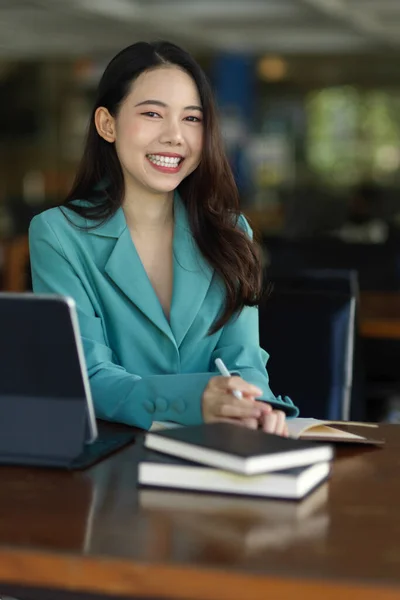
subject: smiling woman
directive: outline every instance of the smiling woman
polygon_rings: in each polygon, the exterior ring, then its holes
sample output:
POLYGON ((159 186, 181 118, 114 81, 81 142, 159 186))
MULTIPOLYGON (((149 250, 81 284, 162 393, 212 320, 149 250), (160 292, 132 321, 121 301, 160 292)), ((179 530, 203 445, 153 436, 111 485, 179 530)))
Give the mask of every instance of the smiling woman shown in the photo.
POLYGON ((189 54, 170 42, 136 43, 120 52, 107 67, 100 81, 83 157, 74 185, 63 206, 43 212, 30 223, 30 245, 33 287, 39 293, 53 292, 75 298, 95 408, 99 417, 147 428, 155 421, 172 421, 183 424, 225 421, 287 435, 285 416, 298 414, 290 399, 272 395, 265 366, 268 356, 259 346, 257 304, 261 295, 261 275, 259 255, 246 220, 240 215, 237 189, 223 148, 211 87, 203 71, 189 54), (219 357, 233 374, 230 378, 219 376, 214 361, 219 357))

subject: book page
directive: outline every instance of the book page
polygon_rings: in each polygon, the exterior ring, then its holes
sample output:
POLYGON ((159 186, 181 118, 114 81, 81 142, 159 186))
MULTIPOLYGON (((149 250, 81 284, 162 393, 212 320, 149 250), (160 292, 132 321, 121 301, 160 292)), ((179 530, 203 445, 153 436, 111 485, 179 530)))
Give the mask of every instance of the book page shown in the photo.
POLYGON ((290 436, 295 438, 299 438, 301 434, 305 431, 310 428, 328 423, 328 421, 322 421, 317 419, 311 418, 303 418, 297 417, 299 418, 288 419, 287 424, 290 436))
POLYGON ((321 432, 325 431, 325 435, 340 437, 350 437, 362 439, 362 436, 358 436, 354 434, 333 428, 334 425, 355 425, 359 427, 363 427, 374 428, 379 427, 377 423, 354 422, 350 421, 339 421, 321 420, 313 418, 299 418, 289 419, 288 418, 287 423, 290 436, 295 438, 306 437, 305 431, 314 437, 314 433, 322 437, 323 433, 321 432))
POLYGON ((336 438, 343 440, 347 439, 349 440, 356 440, 365 439, 364 437, 346 431, 340 430, 323 424, 313 426, 305 431, 300 435, 301 439, 307 439, 307 437, 311 437, 314 439, 320 437, 323 439, 330 439, 334 440, 336 438))

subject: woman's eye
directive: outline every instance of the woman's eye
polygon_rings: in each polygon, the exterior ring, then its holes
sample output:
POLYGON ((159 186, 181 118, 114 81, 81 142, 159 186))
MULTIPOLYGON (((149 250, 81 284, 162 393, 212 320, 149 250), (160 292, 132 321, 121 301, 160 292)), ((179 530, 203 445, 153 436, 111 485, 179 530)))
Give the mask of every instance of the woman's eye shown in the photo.
POLYGON ((189 116, 185 118, 187 119, 185 120, 188 120, 190 122, 201 122, 201 119, 197 117, 193 116, 189 116))
POLYGON ((160 117, 161 116, 157 113, 153 111, 149 111, 141 114, 144 114, 142 115, 148 116, 152 118, 160 117))

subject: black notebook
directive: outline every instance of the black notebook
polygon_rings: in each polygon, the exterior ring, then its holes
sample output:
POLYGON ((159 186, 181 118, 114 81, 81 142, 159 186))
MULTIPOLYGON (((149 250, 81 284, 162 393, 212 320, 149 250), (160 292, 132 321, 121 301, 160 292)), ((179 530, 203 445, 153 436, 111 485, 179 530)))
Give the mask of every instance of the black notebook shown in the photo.
POLYGON ((179 458, 246 475, 250 475, 287 469, 331 460, 333 456, 333 447, 327 444, 321 444, 292 439, 266 433, 260 430, 252 430, 238 425, 226 423, 215 423, 184 427, 146 433, 144 445, 149 449, 175 456, 179 458))
POLYGON ((269 497, 294 500, 302 498, 328 477, 331 463, 327 461, 277 472, 254 475, 242 475, 206 466, 193 462, 180 459, 156 452, 146 450, 138 468, 138 483, 143 486, 213 492, 227 494, 269 497))

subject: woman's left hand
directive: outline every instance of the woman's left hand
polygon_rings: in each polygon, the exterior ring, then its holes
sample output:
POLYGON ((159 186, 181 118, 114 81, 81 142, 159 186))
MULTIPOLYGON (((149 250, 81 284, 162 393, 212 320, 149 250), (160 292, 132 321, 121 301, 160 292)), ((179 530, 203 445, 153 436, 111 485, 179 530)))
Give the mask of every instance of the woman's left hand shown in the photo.
POLYGON ((256 402, 257 406, 261 409, 261 416, 257 419, 242 419, 244 425, 253 429, 261 429, 265 432, 283 436, 284 437, 288 437, 289 433, 286 421, 286 416, 284 412, 280 410, 273 409, 270 404, 263 402, 256 402))

